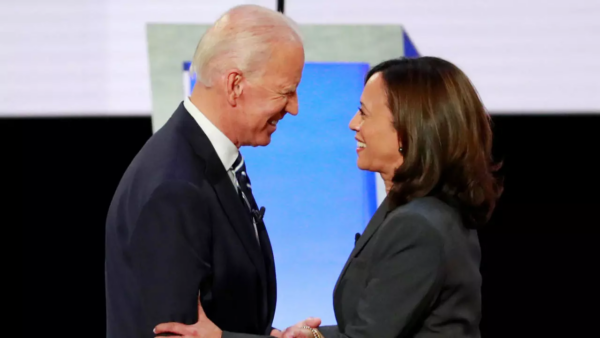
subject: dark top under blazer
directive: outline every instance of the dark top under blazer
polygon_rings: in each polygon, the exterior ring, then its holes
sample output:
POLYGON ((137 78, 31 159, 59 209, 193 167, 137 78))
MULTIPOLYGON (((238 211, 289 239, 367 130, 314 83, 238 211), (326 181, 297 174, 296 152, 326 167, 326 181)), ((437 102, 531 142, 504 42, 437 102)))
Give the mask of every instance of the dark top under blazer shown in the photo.
POLYGON ((246 337, 231 332, 265 335, 270 333, 276 302, 276 283, 273 255, 268 235, 262 222, 257 225, 261 245, 259 246, 251 220, 218 156, 208 138, 193 118, 181 104, 167 123, 149 139, 127 169, 117 189, 109 209, 106 226, 106 272, 107 338, 131 338, 154 337, 152 330, 157 324, 172 321, 190 324, 197 322, 197 299, 200 292, 203 307, 208 317, 225 332, 224 337, 246 337))
POLYGON ((458 211, 432 196, 415 200, 390 212, 384 201, 357 242, 339 278, 334 291, 334 307, 338 326, 322 326, 321 330, 326 338, 346 337, 357 338, 378 338, 407 337, 430 338, 437 337, 470 338, 480 337, 479 326, 481 314, 481 298, 480 249, 476 231, 465 229, 458 211))

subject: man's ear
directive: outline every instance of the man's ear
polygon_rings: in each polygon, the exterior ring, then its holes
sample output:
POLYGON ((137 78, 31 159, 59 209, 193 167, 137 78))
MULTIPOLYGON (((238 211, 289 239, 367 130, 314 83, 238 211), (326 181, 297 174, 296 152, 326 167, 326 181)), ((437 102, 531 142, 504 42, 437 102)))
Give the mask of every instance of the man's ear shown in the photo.
POLYGON ((237 69, 233 69, 228 71, 225 83, 226 87, 227 99, 230 105, 234 107, 237 105, 237 102, 243 91, 243 85, 242 81, 243 79, 243 75, 241 71, 237 69))

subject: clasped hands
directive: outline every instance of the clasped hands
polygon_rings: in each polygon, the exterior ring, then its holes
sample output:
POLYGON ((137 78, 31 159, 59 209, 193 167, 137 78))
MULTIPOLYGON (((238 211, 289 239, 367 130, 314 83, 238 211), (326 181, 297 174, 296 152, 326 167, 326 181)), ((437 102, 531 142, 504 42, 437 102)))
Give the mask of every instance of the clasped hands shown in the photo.
MULTIPOLYGON (((186 338, 222 338, 222 332, 206 315, 201 305, 200 300, 198 300, 198 322, 191 325, 173 322, 159 324, 154 329, 155 335, 169 333, 186 338)), ((277 338, 314 338, 312 331, 303 327, 317 328, 321 323, 321 319, 311 317, 290 327, 283 331, 273 330, 270 335, 277 338)))

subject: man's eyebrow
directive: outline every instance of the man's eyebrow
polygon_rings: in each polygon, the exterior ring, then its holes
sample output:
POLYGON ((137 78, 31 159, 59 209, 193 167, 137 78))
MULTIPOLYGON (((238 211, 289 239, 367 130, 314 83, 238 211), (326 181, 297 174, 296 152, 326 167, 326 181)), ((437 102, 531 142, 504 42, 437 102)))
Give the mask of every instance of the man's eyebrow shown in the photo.
POLYGON ((289 85, 291 86, 284 87, 282 91, 284 93, 292 93, 296 91, 297 90, 297 86, 293 85, 289 85))

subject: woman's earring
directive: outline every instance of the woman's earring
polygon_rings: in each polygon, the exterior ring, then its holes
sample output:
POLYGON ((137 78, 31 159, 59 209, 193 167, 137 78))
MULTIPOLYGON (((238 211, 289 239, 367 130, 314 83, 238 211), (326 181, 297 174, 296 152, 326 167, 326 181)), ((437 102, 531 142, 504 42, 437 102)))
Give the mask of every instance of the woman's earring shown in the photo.
POLYGON ((403 149, 401 146, 399 149, 400 154, 401 153, 403 153, 403 149))

